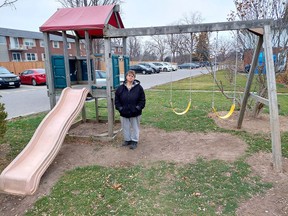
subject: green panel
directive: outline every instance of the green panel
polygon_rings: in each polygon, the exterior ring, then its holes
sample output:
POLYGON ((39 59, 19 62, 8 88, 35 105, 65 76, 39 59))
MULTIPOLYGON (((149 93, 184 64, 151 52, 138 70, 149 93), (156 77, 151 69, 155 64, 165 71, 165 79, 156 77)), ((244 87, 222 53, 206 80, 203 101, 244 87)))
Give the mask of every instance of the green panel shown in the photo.
POLYGON ((124 77, 126 77, 126 74, 129 70, 130 64, 130 60, 129 56, 124 56, 124 77))
POLYGON ((120 84, 120 76, 119 61, 119 56, 117 55, 112 55, 112 61, 113 77, 113 88, 116 89, 120 84))
POLYGON ((52 63, 52 67, 54 76, 54 84, 55 88, 63 88, 67 87, 66 76, 65 71, 64 56, 51 56, 52 63))
MULTIPOLYGON (((87 65, 87 61, 85 60, 81 60, 82 77, 83 82, 84 81, 88 81, 88 74, 87 65)), ((93 81, 94 75, 93 70, 94 72, 93 62, 91 58, 90 62, 91 70, 91 78, 93 81)))

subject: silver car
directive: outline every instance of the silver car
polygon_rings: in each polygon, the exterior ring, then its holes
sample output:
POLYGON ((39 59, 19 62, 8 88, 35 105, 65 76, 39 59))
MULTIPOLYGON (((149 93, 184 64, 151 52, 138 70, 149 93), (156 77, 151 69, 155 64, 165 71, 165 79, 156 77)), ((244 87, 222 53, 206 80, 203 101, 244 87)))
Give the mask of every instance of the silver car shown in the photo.
MULTIPOLYGON (((95 70, 96 84, 97 87, 101 87, 106 86, 106 72, 102 70, 95 70)), ((120 76, 120 83, 121 85, 124 81, 124 77, 122 76, 120 76)))

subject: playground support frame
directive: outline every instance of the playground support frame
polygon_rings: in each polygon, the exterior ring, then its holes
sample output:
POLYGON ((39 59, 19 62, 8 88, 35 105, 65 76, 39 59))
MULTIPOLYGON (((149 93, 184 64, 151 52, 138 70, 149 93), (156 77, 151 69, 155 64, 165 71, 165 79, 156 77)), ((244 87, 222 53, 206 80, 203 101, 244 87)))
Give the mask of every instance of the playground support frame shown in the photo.
MULTIPOLYGON (((243 29, 250 30, 251 32, 259 37, 257 45, 255 49, 252 64, 244 93, 244 100, 242 103, 237 127, 241 128, 248 98, 250 95, 250 89, 253 78, 254 70, 256 66, 256 62, 263 44, 266 57, 267 78, 268 92, 270 124, 273 159, 273 167, 278 172, 282 172, 282 162, 281 143, 278 108, 275 75, 273 57, 273 52, 271 42, 271 26, 276 25, 277 21, 269 20, 251 20, 249 21, 240 21, 217 23, 196 24, 190 25, 167 26, 157 27, 137 28, 119 29, 111 28, 108 24, 104 30, 104 38, 108 39, 115 38, 125 38, 135 36, 147 36, 158 35, 177 34, 188 33, 207 32, 218 31, 239 30, 243 29)), ((105 61, 109 63, 109 55, 105 55, 105 61)))

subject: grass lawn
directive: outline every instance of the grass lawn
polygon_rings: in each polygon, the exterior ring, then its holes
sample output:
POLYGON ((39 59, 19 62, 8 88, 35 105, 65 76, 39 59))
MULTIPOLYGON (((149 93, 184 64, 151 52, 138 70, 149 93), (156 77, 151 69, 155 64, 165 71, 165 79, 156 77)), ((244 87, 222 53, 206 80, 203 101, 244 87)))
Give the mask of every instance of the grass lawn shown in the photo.
MULTIPOLYGON (((263 182, 260 177, 251 175, 250 166, 245 162, 245 158, 251 154, 261 151, 271 152, 271 141, 269 135, 258 134, 254 135, 241 131, 226 130, 218 127, 211 118, 206 118, 211 109, 213 82, 210 75, 202 75, 192 79, 192 90, 199 90, 191 94, 192 100, 191 110, 187 114, 180 116, 172 114, 170 105, 171 93, 174 105, 181 110, 185 109, 189 100, 190 79, 185 79, 173 83, 172 92, 170 83, 150 90, 146 90, 147 104, 142 117, 142 124, 163 129, 167 131, 208 132, 230 133, 245 141, 249 146, 245 155, 233 163, 217 160, 209 161, 199 158, 196 163, 186 165, 160 161, 150 166, 139 165, 132 167, 110 168, 98 166, 81 167, 65 173, 53 188, 51 194, 40 198, 32 209, 28 211, 25 215, 215 215, 220 212, 224 215, 234 215, 239 203, 256 194, 264 192, 273 186, 271 183, 263 182)), ((11 148, 6 160, 11 161, 25 146, 29 141, 38 125, 46 114, 40 114, 33 116, 20 118, 8 122, 8 130, 2 143, 8 143, 11 148)), ((215 92, 214 99, 219 110, 226 110, 230 109, 231 102, 223 97, 220 93, 215 92)), ((280 107, 280 115, 288 116, 288 94, 278 94, 278 100, 280 107)), ((288 132, 281 133, 282 143, 282 153, 284 157, 288 157, 288 132)), ((237 93, 245 88, 246 75, 240 75, 237 79, 237 93)), ((87 102, 86 105, 88 118, 94 118, 94 103, 87 102)), ((278 85, 278 92, 286 93, 287 89, 283 85, 278 85)), ((230 84, 223 82, 226 91, 234 91, 230 84)), ((225 79, 225 73, 219 73, 218 79, 225 79)), ((4 169, 4 165, 0 164, 0 170, 4 169)))

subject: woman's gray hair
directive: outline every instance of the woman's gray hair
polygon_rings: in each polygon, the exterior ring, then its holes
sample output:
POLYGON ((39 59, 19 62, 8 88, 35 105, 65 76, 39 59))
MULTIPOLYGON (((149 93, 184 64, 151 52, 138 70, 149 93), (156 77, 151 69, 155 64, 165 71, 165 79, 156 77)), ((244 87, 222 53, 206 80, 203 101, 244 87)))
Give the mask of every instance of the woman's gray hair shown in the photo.
POLYGON ((136 78, 136 74, 134 70, 129 70, 126 74, 126 76, 130 74, 134 76, 134 78, 136 78))

